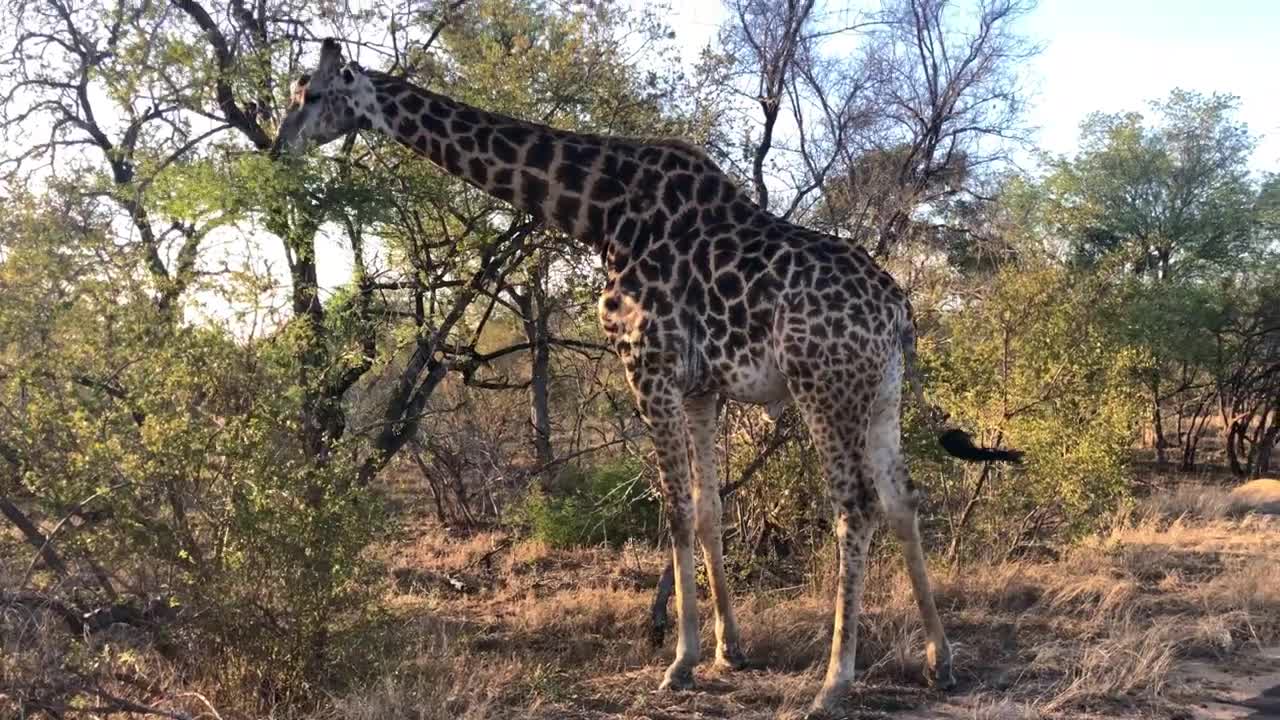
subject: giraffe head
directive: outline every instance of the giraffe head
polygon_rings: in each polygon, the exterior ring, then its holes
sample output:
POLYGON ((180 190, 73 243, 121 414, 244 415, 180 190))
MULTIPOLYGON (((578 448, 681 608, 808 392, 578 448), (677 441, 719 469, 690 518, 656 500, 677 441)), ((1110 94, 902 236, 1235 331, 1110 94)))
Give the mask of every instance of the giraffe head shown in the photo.
POLYGON ((377 107, 373 84, 363 68, 355 62, 343 62, 341 47, 335 39, 329 38, 323 42, 319 61, 314 71, 299 77, 293 85, 289 108, 271 150, 273 158, 282 151, 299 152, 309 143, 322 145, 358 129, 371 127, 377 107))

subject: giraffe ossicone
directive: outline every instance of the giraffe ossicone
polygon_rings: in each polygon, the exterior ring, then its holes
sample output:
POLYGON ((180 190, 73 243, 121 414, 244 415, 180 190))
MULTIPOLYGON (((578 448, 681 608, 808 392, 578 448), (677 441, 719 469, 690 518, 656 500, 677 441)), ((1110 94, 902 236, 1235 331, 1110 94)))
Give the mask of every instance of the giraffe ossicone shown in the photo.
MULTIPOLYGON (((910 383, 916 402, 924 403, 915 355, 915 331, 908 297, 891 276, 859 246, 779 219, 754 204, 706 154, 684 141, 641 139, 567 132, 475 108, 393 76, 344 63, 338 41, 325 40, 316 69, 299 80, 272 152, 295 151, 363 129, 376 130, 415 150, 447 172, 600 250, 607 280, 599 302, 600 321, 626 372, 636 403, 653 436, 673 547, 679 628, 675 655, 662 687, 687 687, 699 658, 694 558, 695 539, 703 550, 714 608, 717 664, 739 667, 745 658, 724 567, 714 433, 718 397, 764 405, 773 413, 795 403, 821 456, 834 512, 840 568, 830 660, 814 709, 827 710, 840 706, 853 680, 857 625, 868 542, 883 518, 902 542, 909 575, 925 628, 927 676, 942 687, 953 684, 950 649, 931 593, 917 518, 918 497, 901 451, 900 407, 903 383, 910 383)), ((1018 452, 975 447, 967 435, 937 424, 945 450, 963 459, 1017 461, 1018 452)))

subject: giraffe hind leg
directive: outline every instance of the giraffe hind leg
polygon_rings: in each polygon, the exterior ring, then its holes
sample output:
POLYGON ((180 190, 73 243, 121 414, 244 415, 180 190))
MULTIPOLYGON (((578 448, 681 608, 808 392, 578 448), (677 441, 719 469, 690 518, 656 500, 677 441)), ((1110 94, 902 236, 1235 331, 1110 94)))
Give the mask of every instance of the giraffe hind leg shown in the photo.
POLYGON ((951 649, 938 613, 930 585, 915 508, 890 515, 890 524, 901 543, 916 602, 926 631, 925 675, 928 685, 944 690, 953 688, 956 684, 953 672, 951 649))
POLYGON ((877 494, 889 525, 902 545, 905 563, 926 634, 925 673, 927 682, 932 686, 947 690, 955 685, 950 647, 935 604, 918 524, 918 496, 909 476, 907 465, 901 449, 900 405, 901 391, 901 374, 890 371, 881 386, 871 414, 868 443, 871 469, 877 494))
POLYGON ((854 678, 858 622, 866 570, 867 549, 880 519, 867 456, 867 415, 873 392, 867 378, 841 372, 840 376, 807 388, 796 384, 792 391, 823 464, 835 513, 839 571, 834 610, 832 644, 824 683, 812 704, 816 714, 833 714, 843 705, 854 678))

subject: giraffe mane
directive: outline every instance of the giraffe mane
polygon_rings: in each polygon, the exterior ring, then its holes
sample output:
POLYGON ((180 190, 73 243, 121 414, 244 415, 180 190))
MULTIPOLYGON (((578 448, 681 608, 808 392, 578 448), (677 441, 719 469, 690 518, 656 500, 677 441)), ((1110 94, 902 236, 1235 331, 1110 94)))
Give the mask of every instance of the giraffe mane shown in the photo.
POLYGON ((742 193, 741 185, 736 179, 723 170, 720 166, 710 155, 705 148, 681 137, 667 136, 616 136, 603 135, 599 136, 607 141, 662 147, 683 152, 689 155, 692 159, 703 162, 707 166, 709 171, 713 172, 719 176, 720 180, 729 184, 738 192, 742 193))
MULTIPOLYGON (((633 136, 571 131, 553 127, 538 122, 516 117, 501 112, 487 111, 505 122, 559 134, 574 135, 591 139, 604 145, 621 144, 658 147, 679 151, 687 155, 693 160, 704 163, 710 172, 717 174, 722 181, 727 183, 754 204, 749 195, 743 192, 739 182, 723 170, 704 148, 686 139, 672 136, 633 136)), ((399 89, 407 88, 432 92, 414 83, 408 77, 365 68, 358 68, 377 85, 399 89)))

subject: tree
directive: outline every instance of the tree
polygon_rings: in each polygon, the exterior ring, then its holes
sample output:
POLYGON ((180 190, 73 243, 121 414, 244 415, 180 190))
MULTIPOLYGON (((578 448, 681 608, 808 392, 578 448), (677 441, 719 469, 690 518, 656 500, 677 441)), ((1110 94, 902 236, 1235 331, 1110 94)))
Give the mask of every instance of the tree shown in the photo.
MULTIPOLYGON (((942 319, 940 330, 922 350, 932 373, 934 393, 962 427, 978 429, 984 440, 1026 449, 1026 466, 1009 475, 989 465, 958 477, 948 472, 930 494, 947 523, 953 561, 961 554, 961 538, 981 537, 970 546, 997 547, 1006 557, 1048 537, 1072 537, 1090 529, 1128 491, 1126 464, 1142 404, 1131 386, 1132 373, 1143 363, 1142 350, 1130 344, 1112 319, 1124 297, 1104 278, 1088 276, 1047 263, 1008 265, 942 319)), ((937 452, 914 442, 922 465, 937 452)))
POLYGON ((1209 277, 1237 267, 1252 246, 1251 208, 1255 195, 1249 177, 1248 160, 1255 143, 1247 128, 1235 118, 1238 97, 1176 90, 1165 100, 1153 103, 1154 123, 1138 113, 1093 114, 1082 124, 1082 150, 1073 158, 1054 161, 1048 183, 1058 209, 1057 224, 1069 235, 1075 255, 1082 262, 1093 262, 1107 255, 1120 254, 1138 274, 1148 274, 1161 281, 1209 277))
POLYGON ((919 228, 916 210, 928 206, 939 218, 944 204, 959 198, 972 199, 982 177, 1004 160, 1008 142, 1023 140, 1020 119, 1025 99, 1016 78, 1017 65, 1036 51, 1013 27, 1031 6, 1011 0, 983 4, 972 22, 947 0, 891 0, 878 10, 856 14, 815 12, 815 3, 801 0, 735 0, 727 4, 731 17, 721 32, 722 55, 702 66, 760 110, 757 116, 739 116, 742 164, 732 152, 727 159, 751 184, 760 205, 869 244, 882 257, 911 230, 919 228), (832 45, 836 39, 844 41, 838 53, 832 45))
POLYGON ((194 1, 175 3, 178 13, 164 12, 150 3, 77 4, 59 0, 8 3, 14 40, 13 49, 0 64, 0 131, 16 150, 2 160, 10 179, 42 168, 55 174, 67 164, 93 169, 94 176, 83 189, 113 202, 132 226, 130 243, 140 245, 157 307, 170 312, 195 278, 200 245, 211 231, 233 220, 235 216, 198 206, 158 216, 149 195, 160 172, 182 173, 196 149, 235 136, 252 147, 264 149, 271 143, 264 127, 273 107, 272 78, 261 73, 266 36, 239 35, 251 26, 264 32, 268 15, 283 24, 308 19, 287 5, 228 14, 232 27, 219 27, 204 6, 194 1), (174 65, 183 65, 188 72, 174 72, 174 65))
POLYGON ((1137 278, 1129 284, 1128 323, 1132 337, 1151 353, 1153 364, 1141 374, 1148 393, 1158 463, 1166 462, 1166 415, 1173 409, 1185 468, 1193 466, 1198 437, 1220 391, 1209 368, 1223 349, 1218 341, 1227 287, 1247 275, 1267 256, 1260 210, 1266 205, 1250 179, 1248 162, 1255 140, 1234 115, 1239 101, 1234 96, 1174 90, 1167 99, 1152 104, 1154 122, 1137 113, 1093 114, 1082 126, 1082 150, 1074 157, 1055 160, 1045 181, 1047 200, 1046 220, 1066 241, 1068 252, 1079 264, 1101 270, 1120 262, 1137 278))

